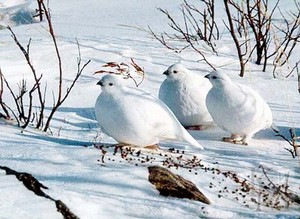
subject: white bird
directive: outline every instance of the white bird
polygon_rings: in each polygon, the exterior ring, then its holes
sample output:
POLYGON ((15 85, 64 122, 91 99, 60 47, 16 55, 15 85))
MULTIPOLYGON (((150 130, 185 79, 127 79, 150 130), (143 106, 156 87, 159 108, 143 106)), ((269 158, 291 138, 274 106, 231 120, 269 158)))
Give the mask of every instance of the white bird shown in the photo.
POLYGON ((255 133, 272 125, 272 113, 269 106, 261 96, 254 90, 247 86, 235 83, 224 73, 214 71, 205 76, 210 81, 213 86, 211 90, 208 93, 206 100, 207 107, 215 123, 222 129, 232 134, 230 138, 223 138, 224 141, 236 143, 240 143, 247 145, 255 133))
POLYGON ((164 73, 167 77, 163 82, 160 87, 159 92, 159 97, 173 112, 177 118, 184 127, 188 129, 204 129, 209 126, 213 124, 213 120, 208 111, 205 103, 206 97, 208 92, 212 87, 208 80, 205 79, 204 76, 199 75, 189 70, 180 64, 174 64, 169 67, 164 73))
POLYGON ((96 117, 101 128, 106 134, 113 137, 118 143, 144 147, 158 144, 162 140, 171 140, 184 141, 196 147, 203 149, 201 145, 185 130, 171 111, 164 103, 157 98, 137 88, 129 87, 122 85, 121 79, 114 75, 108 74, 103 77, 97 84, 101 86, 102 91, 96 101, 95 108, 96 117))

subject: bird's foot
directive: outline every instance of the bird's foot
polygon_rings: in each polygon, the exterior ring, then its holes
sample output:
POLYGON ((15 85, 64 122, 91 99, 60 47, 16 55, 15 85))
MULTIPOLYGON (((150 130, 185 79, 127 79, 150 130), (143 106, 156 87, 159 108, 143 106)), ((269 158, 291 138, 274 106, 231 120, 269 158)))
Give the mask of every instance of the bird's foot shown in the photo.
POLYGON ((226 142, 235 144, 239 144, 247 146, 248 144, 248 142, 246 142, 241 139, 236 139, 229 137, 223 137, 223 141, 226 142))
POLYGON ((141 149, 150 150, 156 150, 160 149, 158 144, 150 145, 143 147, 129 144, 123 143, 120 143, 116 144, 113 146, 117 148, 130 149, 128 150, 132 149, 136 149, 141 150, 141 149))
POLYGON ((160 149, 158 144, 156 144, 152 145, 146 146, 143 148, 152 150, 156 150, 160 149))
POLYGON ((226 142, 236 144, 242 144, 242 141, 240 139, 236 139, 229 137, 223 137, 223 141, 226 142))
POLYGON ((209 126, 203 125, 196 125, 194 126, 185 126, 184 128, 187 130, 196 130, 199 131, 204 130, 209 126))
POLYGON ((223 141, 226 142, 232 143, 235 144, 248 145, 247 140, 246 142, 245 138, 243 138, 240 136, 236 134, 232 134, 231 137, 223 137, 223 141))
POLYGON ((136 146, 131 144, 123 143, 118 143, 113 145, 115 148, 115 150, 119 150, 117 149, 124 150, 122 149, 130 151, 132 149, 138 147, 136 146))
POLYGON ((121 147, 128 146, 132 146, 132 145, 124 143, 119 143, 112 145, 115 147, 121 147))

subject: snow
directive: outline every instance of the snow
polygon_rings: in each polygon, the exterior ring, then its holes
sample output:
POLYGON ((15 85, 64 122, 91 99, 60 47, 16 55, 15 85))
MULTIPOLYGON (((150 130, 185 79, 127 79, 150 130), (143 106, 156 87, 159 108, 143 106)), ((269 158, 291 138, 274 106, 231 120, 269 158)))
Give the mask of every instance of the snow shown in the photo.
MULTIPOLYGON (((159 87, 164 78, 163 73, 169 65, 180 62, 192 70, 204 75, 210 70, 203 62, 195 62, 201 58, 188 50, 177 55, 163 47, 144 30, 149 25, 156 32, 169 30, 166 19, 156 8, 166 9, 180 19, 179 7, 180 1, 158 0, 140 2, 136 0, 110 1, 50 1, 52 19, 63 61, 64 81, 69 85, 77 70, 77 52, 76 37, 79 41, 83 61, 92 60, 85 70, 70 96, 55 115, 51 124, 51 133, 43 133, 30 127, 25 130, 3 121, 0 122, 0 166, 6 166, 17 171, 30 173, 50 189, 44 192, 56 199, 60 199, 80 218, 92 219, 101 218, 195 218, 203 217, 214 218, 300 218, 299 206, 294 205, 280 210, 256 204, 250 198, 258 198, 258 194, 253 191, 244 198, 233 191, 242 188, 230 178, 215 172, 210 168, 234 172, 241 178, 246 179, 259 188, 260 183, 267 181, 259 165, 263 166, 274 183, 283 184, 288 174, 289 188, 299 195, 300 191, 299 162, 298 158, 293 159, 290 153, 283 148, 289 148, 289 144, 281 138, 276 136, 272 130, 265 130, 257 133, 249 146, 233 145, 219 140, 228 134, 216 127, 208 130, 190 132, 206 149, 201 151, 186 144, 175 142, 163 142, 160 149, 166 151, 171 147, 185 152, 184 159, 191 159, 194 155, 202 159, 202 164, 211 169, 205 170, 198 166, 194 168, 170 168, 174 172, 193 182, 212 202, 211 206, 190 200, 162 197, 148 181, 147 165, 162 165, 166 158, 158 153, 143 151, 141 156, 153 158, 149 161, 135 155, 128 155, 128 160, 123 159, 118 152, 115 156, 112 148, 105 148, 107 152, 104 157, 105 164, 101 162, 102 151, 94 147, 92 143, 116 143, 113 139, 101 133, 95 120, 94 105, 101 88, 95 85, 102 75, 93 75, 105 63, 111 61, 129 63, 131 57, 146 70, 146 78, 139 88, 157 95, 159 87)), ((254 64, 248 67, 245 78, 238 77, 239 67, 234 48, 228 34, 224 34, 222 42, 218 42, 219 57, 206 52, 209 60, 236 81, 250 86, 259 92, 269 104, 273 113, 274 122, 280 129, 282 134, 289 138, 288 128, 294 128, 299 136, 300 130, 300 100, 297 91, 296 75, 286 78, 287 70, 283 69, 278 78, 273 78, 271 71, 264 73, 254 64)), ((19 25, 8 20, 6 13, 21 9, 28 11, 36 9, 36 1, 13 0, 15 1, 0 1, 1 26, 11 24, 21 43, 25 44, 32 38, 30 54, 37 71, 43 74, 42 83, 46 83, 50 91, 47 97, 47 114, 52 106, 52 91, 56 93, 58 70, 55 53, 45 22, 19 25)), ((56 211, 54 203, 29 191, 15 177, 0 170, 0 218, 62 218, 61 214, 56 211)), ((0 65, 2 72, 15 90, 20 80, 31 77, 31 73, 22 54, 15 45, 8 30, 2 29, 0 33, 0 65)), ((13 102, 6 90, 3 97, 7 104, 13 106, 13 102)), ((217 8, 219 14, 223 15, 223 7, 220 3, 217 8)), ((167 157, 175 158, 180 155, 176 153, 168 153, 167 157)), ((285 10, 293 5, 284 3, 285 10)), ((299 45, 295 53, 299 53, 299 45)))

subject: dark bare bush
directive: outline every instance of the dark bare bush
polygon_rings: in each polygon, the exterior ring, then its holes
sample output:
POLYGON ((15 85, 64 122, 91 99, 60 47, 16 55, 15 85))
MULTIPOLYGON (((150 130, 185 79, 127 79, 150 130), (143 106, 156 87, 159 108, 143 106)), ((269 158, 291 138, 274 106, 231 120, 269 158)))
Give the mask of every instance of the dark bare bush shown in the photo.
MULTIPOLYGON (((284 13, 279 9, 280 13, 282 17, 282 23, 278 24, 274 22, 273 25, 274 29, 279 33, 274 35, 275 37, 274 41, 275 47, 275 51, 268 56, 267 58, 274 56, 273 65, 273 74, 275 78, 275 72, 277 67, 281 67, 285 65, 289 62, 291 56, 295 50, 297 45, 300 41, 300 2, 294 1, 295 7, 295 12, 291 11, 284 13)), ((300 61, 299 58, 295 65, 292 69, 291 73, 287 75, 287 77, 292 74, 295 69, 299 73, 298 66, 300 61)))
POLYGON ((224 0, 225 9, 227 17, 228 23, 228 25, 224 22, 225 25, 229 31, 234 42, 237 51, 240 67, 240 74, 239 72, 240 77, 243 77, 245 72, 245 67, 250 58, 252 53, 254 49, 250 49, 250 41, 249 37, 248 26, 246 22, 245 21, 244 16, 242 16, 238 10, 235 11, 238 16, 236 18, 232 13, 232 8, 229 7, 232 6, 232 5, 230 0, 224 0))
MULTIPOLYGON (((288 70, 292 65, 292 71, 296 70, 299 60, 296 60, 296 64, 289 61, 295 50, 300 38, 299 24, 300 14, 300 3, 294 0, 295 7, 293 11, 286 12, 282 12, 279 6, 280 0, 270 2, 267 0, 246 0, 240 1, 228 0, 224 0, 225 9, 227 16, 227 22, 224 23, 230 33, 235 45, 240 65, 240 76, 244 77, 245 67, 248 62, 255 57, 255 63, 263 66, 261 71, 266 71, 270 59, 273 63, 273 72, 274 78, 276 69, 288 64, 288 70), (281 19, 273 19, 276 9, 281 13, 281 19)), ((181 11, 183 20, 182 24, 177 20, 166 10, 158 8, 168 19, 169 25, 173 31, 172 33, 165 32, 157 34, 149 27, 150 32, 154 38, 160 42, 165 47, 178 53, 188 48, 191 48, 198 53, 205 62, 213 69, 216 69, 207 59, 204 52, 208 49, 203 50, 200 46, 207 45, 210 51, 217 55, 214 41, 219 39, 220 36, 218 26, 215 20, 214 0, 203 0, 196 6, 185 0, 181 5, 181 11)))
POLYGON ((181 5, 181 10, 183 21, 183 25, 180 25, 178 21, 166 10, 159 8, 157 9, 160 11, 165 15, 166 15, 169 21, 169 25, 174 32, 172 33, 166 33, 166 32, 158 34, 156 33, 149 27, 150 32, 154 38, 160 42, 165 47, 178 53, 190 47, 200 55, 203 61, 205 61, 211 68, 215 70, 215 67, 209 62, 205 56, 204 52, 201 48, 202 42, 204 42, 214 54, 217 54, 214 41, 219 39, 220 36, 218 27, 215 21, 215 5, 214 0, 200 0, 201 6, 199 8, 185 0, 181 5), (172 44, 175 40, 176 45, 172 44))
POLYGON ((291 153, 292 157, 294 158, 298 156, 299 156, 299 154, 298 150, 300 146, 300 136, 297 136, 296 130, 294 128, 290 128, 289 131, 290 136, 288 137, 287 137, 284 135, 279 133, 275 136, 278 136, 287 141, 290 147, 289 148, 285 147, 285 151, 286 150, 291 153))
MULTIPOLYGON (((80 49, 78 41, 77 42, 78 49, 77 68, 77 72, 72 82, 65 92, 63 90, 63 75, 62 62, 60 54, 52 24, 50 13, 42 0, 38 0, 44 12, 49 29, 49 33, 51 37, 54 47, 57 59, 58 70, 59 78, 57 88, 58 89, 57 96, 53 95, 54 103, 49 115, 45 116, 45 109, 47 89, 46 83, 42 83, 43 75, 37 72, 30 58, 30 48, 31 38, 25 49, 11 28, 7 27, 10 32, 15 43, 23 54, 26 61, 31 70, 32 75, 34 82, 33 84, 29 89, 25 78, 18 85, 19 89, 18 93, 14 92, 9 83, 5 78, 1 72, 1 82, 2 86, 1 95, 1 104, 3 111, 6 104, 2 101, 3 85, 3 81, 10 92, 15 104, 18 113, 14 114, 18 123, 22 128, 26 128, 31 122, 35 123, 35 127, 46 132, 50 128, 50 123, 55 113, 61 105, 67 98, 85 68, 90 63, 90 59, 82 65, 80 49), (38 98, 38 104, 36 112, 33 112, 33 99, 38 98), (24 106, 27 101, 28 106, 24 106)), ((6 108, 6 114, 9 116, 6 108)))
MULTIPOLYGON (((275 57, 273 60, 273 76, 277 67, 281 67, 288 63, 293 51, 299 41, 300 34, 299 30, 300 4, 299 2, 294 1, 295 7, 295 12, 290 11, 283 14, 278 6, 280 1, 281 0, 277 0, 271 8, 268 0, 247 0, 239 2, 231 0, 224 0, 226 11, 228 17, 229 29, 236 46, 239 58, 241 60, 245 62, 244 54, 241 50, 242 45, 247 44, 248 52, 249 50, 248 59, 252 58, 253 54, 253 51, 256 51, 256 59, 255 63, 259 65, 263 65, 263 71, 266 71, 268 61, 271 57, 275 57), (273 15, 276 10, 280 11, 284 25, 278 25, 278 20, 273 19, 273 15), (231 15, 231 10, 235 10, 237 17, 231 15), (249 28, 252 31, 248 31, 249 28)), ((241 74, 243 71, 244 66, 242 62, 241 67, 241 74)))
POLYGON ((11 117, 9 113, 9 108, 5 103, 3 100, 4 84, 4 76, 3 76, 1 68, 0 69, 0 104, 2 109, 4 113, 5 114, 1 113, 0 114, 0 118, 3 118, 8 120, 12 118, 11 117))
POLYGON ((232 0, 224 0, 229 26, 228 28, 234 41, 237 50, 240 63, 240 76, 243 77, 244 73, 245 65, 248 61, 253 55, 254 49, 256 52, 256 59, 255 63, 260 65, 264 58, 263 72, 266 70, 267 61, 270 56, 268 56, 268 51, 271 41, 271 31, 272 17, 277 6, 280 0, 277 0, 273 8, 269 9, 268 0, 256 0, 254 1, 248 0, 238 3, 232 0), (235 18, 230 11, 235 10, 237 15, 235 18), (254 39, 254 43, 251 42, 251 39, 254 39), (239 37, 236 35, 239 34, 239 37), (250 33, 249 28, 251 31, 250 33))

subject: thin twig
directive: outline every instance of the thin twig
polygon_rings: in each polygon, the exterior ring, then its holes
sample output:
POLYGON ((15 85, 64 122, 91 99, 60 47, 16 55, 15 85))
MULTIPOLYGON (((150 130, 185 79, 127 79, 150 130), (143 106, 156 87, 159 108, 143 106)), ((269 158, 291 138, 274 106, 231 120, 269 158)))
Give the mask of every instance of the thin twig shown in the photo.
POLYGON ((78 50, 77 68, 77 73, 70 86, 67 90, 63 97, 61 95, 59 102, 58 100, 52 109, 48 118, 45 124, 44 131, 46 132, 50 126, 50 123, 53 116, 57 110, 61 105, 67 98, 74 87, 74 86, 78 80, 86 66, 92 61, 90 60, 88 60, 81 68, 81 56, 80 47, 78 42, 76 39, 78 50))
POLYGON ((39 83, 42 76, 38 77, 35 69, 30 59, 29 53, 29 49, 31 40, 29 40, 29 42, 27 45, 27 50, 21 45, 15 34, 9 26, 7 28, 11 33, 14 40, 16 44, 22 52, 27 62, 27 63, 30 68, 35 81, 34 87, 35 86, 37 85, 36 90, 37 90, 40 107, 40 112, 37 124, 37 128, 41 128, 42 121, 44 116, 44 110, 45 106, 44 101, 42 95, 40 83, 39 83))
POLYGON ((1 68, 0 69, 0 104, 5 114, 5 118, 8 119, 10 119, 10 116, 7 108, 5 102, 4 104, 3 100, 4 84, 3 79, 4 81, 3 77, 5 76, 3 76, 1 68))
POLYGON ((261 165, 258 167, 261 168, 263 172, 264 175, 268 181, 273 187, 276 191, 282 195, 284 196, 282 197, 286 197, 291 201, 295 203, 300 204, 300 197, 296 194, 292 192, 287 190, 287 184, 284 191, 282 191, 282 189, 278 186, 274 184, 268 176, 263 166, 261 165))

